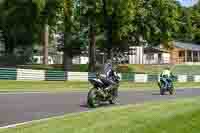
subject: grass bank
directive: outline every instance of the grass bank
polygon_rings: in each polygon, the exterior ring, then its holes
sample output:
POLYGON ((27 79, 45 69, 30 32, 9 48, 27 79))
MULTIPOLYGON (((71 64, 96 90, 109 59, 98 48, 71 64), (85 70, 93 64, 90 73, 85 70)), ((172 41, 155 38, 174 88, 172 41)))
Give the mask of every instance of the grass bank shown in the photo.
MULTIPOLYGON (((0 80, 0 92, 5 92, 26 91, 24 92, 31 91, 47 91, 51 92, 70 91, 88 91, 91 86, 88 82, 78 82, 60 81, 14 81, 0 80)), ((158 88, 157 83, 141 83, 125 82, 121 82, 120 85, 120 90, 158 90, 158 88)), ((175 87, 178 88, 200 88, 200 83, 189 82, 187 83, 175 83, 175 87)))
MULTIPOLYGON (((133 64, 128 64, 124 65, 118 65, 118 72, 129 72, 138 73, 155 74, 159 74, 166 66, 170 66, 168 65, 149 65, 139 64, 141 65, 133 64)), ((199 75, 200 73, 199 68, 200 70, 200 65, 186 65, 182 64, 180 65, 172 65, 171 68, 173 72, 173 73, 178 74, 195 75, 199 75)), ((54 64, 52 65, 21 65, 15 66, 18 68, 31 69, 48 70, 63 70, 63 66, 58 64, 54 64)), ((88 70, 88 65, 84 64, 80 64, 82 65, 73 65, 72 67, 72 71, 81 72, 87 72, 88 70)), ((102 70, 103 66, 104 65, 98 65, 96 69, 98 70, 102 70)))
MULTIPOLYGON (((126 65, 119 65, 119 70, 117 71, 124 72, 131 72, 138 73, 155 74, 159 74, 167 67, 165 66, 170 66, 168 65, 145 65, 143 64, 139 65, 130 64, 126 65)), ((173 73, 177 75, 182 75, 180 74, 185 75, 183 74, 190 75, 199 75, 200 73, 199 68, 200 70, 200 65, 187 65, 181 64, 183 65, 171 65, 171 69, 173 73)))
POLYGON ((103 109, 105 108, 99 109, 93 112, 82 113, 75 115, 69 115, 57 118, 53 118, 47 121, 38 122, 34 122, 30 124, 21 126, 15 128, 9 129, 4 129, 0 130, 0 133, 199 133, 200 127, 199 128, 200 122, 200 98, 185 99, 182 99, 165 102, 133 105, 103 109))

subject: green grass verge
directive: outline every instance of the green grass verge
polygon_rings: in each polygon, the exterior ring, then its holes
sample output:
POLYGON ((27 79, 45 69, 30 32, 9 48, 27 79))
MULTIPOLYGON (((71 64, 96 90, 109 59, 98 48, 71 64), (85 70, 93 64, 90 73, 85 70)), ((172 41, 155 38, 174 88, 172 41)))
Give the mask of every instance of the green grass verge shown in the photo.
MULTIPOLYGON (((125 72, 142 73, 153 74, 157 74, 161 73, 164 68, 169 65, 142 65, 128 64, 126 65, 118 65, 118 72, 122 72, 127 73, 125 72)), ((178 74, 196 75, 200 74, 199 68, 200 70, 200 65, 173 65, 171 66, 173 73, 178 74)), ((17 68, 33 69, 48 70, 63 70, 63 66, 58 64, 53 64, 55 65, 18 65, 17 68)), ((73 65, 72 67, 72 71, 81 72, 87 72, 88 70, 88 65, 84 64, 80 64, 82 65, 73 65)), ((103 66, 104 65, 99 65, 95 67, 98 70, 102 70, 103 66)))
POLYGON ((200 98, 185 99, 182 99, 165 102, 141 104, 110 108, 105 109, 103 108, 92 112, 82 113, 75 115, 69 115, 57 118, 53 118, 47 121, 37 122, 9 129, 4 129, 0 130, 0 133, 199 133, 200 127, 200 98))
MULTIPOLYGON (((162 72, 168 65, 138 65, 130 64, 128 65, 120 65, 119 67, 119 71, 124 72, 143 73, 150 74, 158 74, 162 72)), ((200 65, 173 65, 172 64, 171 69, 174 74, 179 74, 179 75, 183 74, 190 75, 196 75, 200 74, 199 68, 200 70, 200 65)))
MULTIPOLYGON (((25 91, 25 92, 32 91, 47 91, 51 92, 70 91, 88 91, 91 86, 88 82, 78 82, 60 81, 14 81, 0 80, 0 92, 13 92, 18 91, 16 92, 25 91)), ((157 83, 141 83, 125 82, 121 82, 120 85, 120 90, 151 90, 155 89, 158 90, 158 88, 157 83)), ((187 83, 175 83, 175 87, 178 88, 200 88, 200 83, 189 82, 187 83)))
MULTIPOLYGON (((29 69, 44 70, 63 70, 63 65, 61 64, 44 65, 40 64, 37 64, 33 65, 18 65, 17 68, 29 69)), ((86 64, 76 64, 72 65, 72 71, 81 72, 87 72, 88 70, 88 65, 86 64)))

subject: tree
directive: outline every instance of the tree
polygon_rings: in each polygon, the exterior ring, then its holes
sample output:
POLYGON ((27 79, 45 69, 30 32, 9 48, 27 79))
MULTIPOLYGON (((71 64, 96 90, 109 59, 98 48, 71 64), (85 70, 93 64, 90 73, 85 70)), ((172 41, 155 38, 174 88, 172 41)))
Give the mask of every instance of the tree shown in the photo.
POLYGON ((7 55, 12 54, 14 54, 14 48, 18 47, 19 46, 31 46, 35 41, 37 37, 37 36, 35 33, 36 29, 37 31, 36 18, 37 18, 36 9, 35 5, 32 2, 28 1, 23 1, 12 0, 8 1, 4 1, 1 3, 0 14, 1 14, 0 21, 0 26, 2 30, 2 34, 3 36, 6 49, 6 53, 7 55))
POLYGON ((88 29, 89 46, 89 70, 90 72, 94 72, 95 71, 96 59, 96 35, 98 31, 99 24, 102 17, 101 12, 101 0, 95 0, 97 1, 91 0, 86 0, 82 2, 81 3, 81 17, 82 15, 81 22, 83 22, 83 27, 88 27, 89 31, 88 29))
POLYGON ((197 4, 191 7, 184 7, 180 6, 181 14, 179 19, 180 23, 180 29, 176 36, 176 39, 179 40, 183 41, 190 42, 200 43, 200 27, 199 23, 200 19, 200 0, 197 4))
POLYGON ((56 32, 60 33, 59 42, 59 50, 62 51, 63 51, 63 62, 64 70, 69 71, 72 69, 72 60, 73 56, 74 56, 81 53, 81 49, 83 46, 83 37, 81 32, 80 23, 81 25, 80 18, 80 5, 79 0, 63 0, 61 5, 63 6, 60 9, 58 16, 59 16, 58 20, 59 24, 57 26, 58 31, 56 32))
POLYGON ((177 40, 186 41, 192 41, 194 37, 192 23, 191 19, 192 15, 191 13, 191 9, 183 7, 181 7, 181 11, 180 22, 180 29, 178 33, 177 34, 177 40))
POLYGON ((102 49, 107 51, 103 51, 109 54, 107 58, 112 58, 112 48, 117 47, 121 47, 121 42, 128 33, 132 30, 132 26, 131 24, 132 20, 134 17, 134 3, 130 0, 97 0, 95 1, 91 0, 87 0, 80 3, 82 3, 82 10, 81 10, 85 19, 85 21, 84 21, 89 28, 89 36, 90 40, 89 45, 89 56, 90 60, 89 67, 90 71, 94 71, 95 65, 95 60, 96 42, 98 45, 97 47, 103 48, 102 49))
POLYGON ((138 46, 140 43, 140 38, 142 38, 148 42, 148 44, 155 45, 157 45, 161 43, 166 45, 167 47, 169 41, 170 43, 173 39, 175 34, 179 29, 179 21, 178 19, 180 15, 179 12, 178 3, 174 0, 164 0, 166 1, 160 0, 150 0, 146 1, 142 0, 139 4, 136 15, 136 17, 133 22, 134 26, 134 30, 132 34, 134 35, 134 40, 138 46))
POLYGON ((0 23, 4 40, 6 45, 6 51, 7 55, 12 54, 13 54, 15 48, 19 46, 27 46, 32 47, 34 43, 41 43, 42 41, 43 46, 44 64, 48 64, 48 50, 49 36, 51 33, 52 27, 56 24, 57 14, 60 8, 61 8, 62 0, 28 0, 22 1, 14 0, 10 0, 8 1, 4 1, 1 5, 1 9, 0 7, 1 12, 0 23))
POLYGON ((199 24, 200 20, 200 1, 193 7, 192 8, 191 14, 192 14, 191 18, 193 31, 194 36, 193 41, 200 44, 200 22, 199 24))
POLYGON ((106 43, 105 43, 104 47, 107 48, 108 58, 112 58, 112 48, 115 47, 122 47, 118 44, 122 44, 120 42, 125 38, 127 37, 129 32, 133 31, 133 29, 132 22, 135 16, 135 3, 137 2, 130 0, 109 0, 111 1, 102 0, 103 7, 102 8, 102 12, 104 19, 104 28, 106 35, 105 34, 106 39, 106 43))
POLYGON ((40 23, 41 30, 40 32, 41 36, 41 40, 43 47, 43 63, 47 65, 48 63, 48 54, 49 36, 49 26, 57 25, 56 24, 57 13, 61 10, 58 10, 61 8, 62 0, 33 0, 37 7, 38 18, 37 18, 39 23, 40 23))

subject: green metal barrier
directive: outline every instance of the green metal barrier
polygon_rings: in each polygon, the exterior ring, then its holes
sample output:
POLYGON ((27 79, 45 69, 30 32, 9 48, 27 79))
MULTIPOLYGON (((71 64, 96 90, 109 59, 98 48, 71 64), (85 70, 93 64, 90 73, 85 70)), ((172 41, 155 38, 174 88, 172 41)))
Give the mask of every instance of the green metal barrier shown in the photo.
POLYGON ((192 82, 194 81, 194 76, 192 75, 187 75, 187 81, 192 82))
POLYGON ((67 80, 67 76, 66 72, 62 71, 57 71, 47 70, 45 73, 45 80, 50 81, 60 81, 67 80))
POLYGON ((159 78, 158 79, 158 75, 148 75, 148 82, 157 82, 159 78))
POLYGON ((135 74, 133 73, 122 73, 122 81, 134 81, 135 79, 135 74))
POLYGON ((0 80, 16 80, 17 78, 17 70, 14 68, 0 68, 0 80))

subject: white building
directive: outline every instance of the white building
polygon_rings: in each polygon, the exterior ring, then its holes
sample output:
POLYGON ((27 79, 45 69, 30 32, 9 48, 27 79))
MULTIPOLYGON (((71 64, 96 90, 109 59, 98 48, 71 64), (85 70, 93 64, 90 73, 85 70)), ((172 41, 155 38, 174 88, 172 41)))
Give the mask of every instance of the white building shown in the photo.
POLYGON ((141 46, 137 46, 133 47, 130 47, 130 53, 132 54, 129 54, 129 64, 169 64, 170 62, 170 53, 168 53, 168 52, 157 48, 153 48, 147 47, 146 48, 141 46))
POLYGON ((143 47, 135 46, 137 47, 132 47, 128 48, 130 49, 129 53, 130 51, 129 58, 129 64, 143 64, 143 59, 144 51, 143 47))
POLYGON ((88 64, 89 62, 89 58, 85 56, 77 56, 72 58, 74 59, 72 60, 73 64, 88 64))

